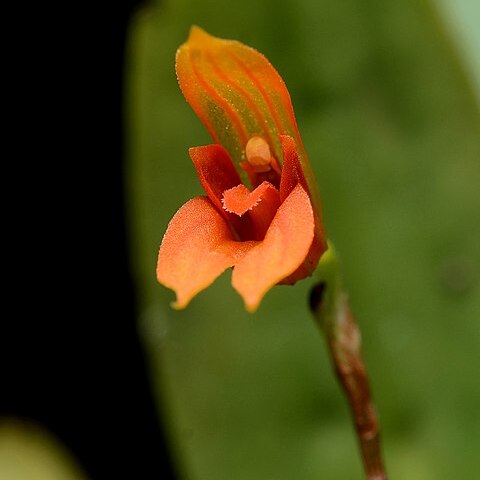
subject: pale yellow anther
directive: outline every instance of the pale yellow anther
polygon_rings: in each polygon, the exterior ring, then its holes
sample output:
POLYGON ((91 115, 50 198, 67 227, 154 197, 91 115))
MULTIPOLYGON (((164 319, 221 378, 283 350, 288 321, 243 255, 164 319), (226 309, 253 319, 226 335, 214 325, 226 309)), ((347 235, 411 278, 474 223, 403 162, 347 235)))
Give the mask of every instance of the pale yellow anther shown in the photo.
POLYGON ((272 156, 269 145, 262 137, 258 136, 254 136, 249 139, 246 145, 245 150, 246 158, 248 162, 255 172, 261 173, 262 172, 268 172, 271 168, 271 164, 272 156))

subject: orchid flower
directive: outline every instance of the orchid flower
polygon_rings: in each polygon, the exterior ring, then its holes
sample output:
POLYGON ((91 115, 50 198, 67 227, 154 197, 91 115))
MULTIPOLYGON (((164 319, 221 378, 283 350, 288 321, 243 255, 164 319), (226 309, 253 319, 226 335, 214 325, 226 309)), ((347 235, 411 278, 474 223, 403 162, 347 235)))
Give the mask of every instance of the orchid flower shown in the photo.
POLYGON ((298 130, 288 90, 279 74, 262 54, 240 42, 216 38, 197 27, 192 27, 188 41, 177 50, 176 71, 182 92, 210 134, 214 144, 191 148, 190 155, 206 196, 195 197, 182 206, 169 223, 159 251, 157 270, 157 281, 176 292, 175 308, 184 308, 197 293, 206 288, 227 269, 233 267, 232 286, 241 295, 248 311, 255 311, 266 293, 276 284, 290 284, 311 275, 327 246, 322 224, 318 190, 298 130))

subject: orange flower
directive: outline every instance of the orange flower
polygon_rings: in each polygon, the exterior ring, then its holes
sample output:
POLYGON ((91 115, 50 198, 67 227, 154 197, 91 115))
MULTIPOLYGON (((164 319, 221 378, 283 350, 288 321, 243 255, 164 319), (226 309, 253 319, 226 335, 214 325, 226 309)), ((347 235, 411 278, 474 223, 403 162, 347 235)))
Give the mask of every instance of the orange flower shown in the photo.
POLYGON ((267 291, 277 283, 291 284, 310 275, 316 267, 320 257, 327 247, 321 220, 320 205, 316 184, 298 131, 289 94, 280 76, 266 58, 257 51, 238 42, 213 37, 197 27, 193 27, 188 40, 177 52, 176 70, 182 92, 210 133, 215 144, 190 149, 190 155, 207 196, 193 198, 181 207, 169 224, 160 248, 157 269, 157 280, 177 293, 176 308, 184 308, 195 295, 208 286, 227 268, 233 267, 232 285, 242 297, 248 310, 254 312, 267 291))

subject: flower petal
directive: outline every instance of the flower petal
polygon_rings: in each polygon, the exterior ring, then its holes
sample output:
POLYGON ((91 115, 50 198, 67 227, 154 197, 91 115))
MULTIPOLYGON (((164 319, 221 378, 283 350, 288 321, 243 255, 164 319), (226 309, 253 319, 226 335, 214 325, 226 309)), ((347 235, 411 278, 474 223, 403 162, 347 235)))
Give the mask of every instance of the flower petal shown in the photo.
POLYGON ((240 184, 241 180, 227 151, 220 145, 214 144, 205 146, 195 147, 189 149, 190 156, 194 164, 202 186, 212 203, 221 211, 223 210, 222 200, 223 192, 240 184))
POLYGON ((237 165, 243 160, 244 150, 249 138, 257 134, 265 138, 273 150, 275 157, 281 162, 281 147, 277 134, 287 134, 293 136, 304 154, 303 148, 288 90, 279 74, 265 57, 255 50, 237 41, 221 39, 210 35, 198 27, 194 26, 186 43, 177 50, 176 69, 180 86, 185 97, 204 124, 216 143, 222 144, 228 151, 237 165))
POLYGON ((233 241, 233 235, 225 221, 208 198, 204 197, 195 197, 180 208, 170 222, 160 248, 157 267, 157 278, 160 283, 176 292, 177 298, 174 307, 179 309, 185 307, 196 294, 207 287, 226 269, 233 266, 248 250, 254 246, 256 242, 239 242, 233 241))
POLYGON ((305 177, 299 157, 295 141, 291 136, 285 135, 280 135, 279 138, 281 142, 284 162, 283 163, 280 186, 280 198, 282 202, 286 199, 296 185, 300 183, 306 191, 310 194, 308 184, 305 177))
MULTIPOLYGON (((307 181, 303 168, 299 158, 295 140, 291 137, 287 135, 280 135, 279 137, 282 145, 284 161, 282 172, 280 187, 280 198, 282 202, 287 197, 297 184, 302 185, 311 198, 314 209, 315 229, 314 239, 309 252, 304 261, 294 273, 281 281, 282 284, 293 284, 297 281, 310 275, 315 269, 321 256, 327 250, 327 243, 322 221, 322 215, 318 193, 312 196, 311 192, 310 185, 307 181)), ((316 183, 314 183, 312 188, 316 188, 316 183)))
POLYGON ((267 232, 264 240, 249 250, 236 264, 233 271, 232 284, 243 298, 247 309, 251 312, 255 311, 264 295, 272 287, 294 272, 304 261, 308 253, 314 237, 314 213, 309 197, 302 185, 297 184, 279 208, 267 232))
POLYGON ((236 239, 253 238, 255 229, 253 222, 249 217, 241 220, 238 216, 228 212, 223 207, 222 199, 224 191, 241 184, 241 180, 237 172, 227 151, 220 145, 214 144, 200 147, 193 147, 189 149, 190 156, 196 168, 201 184, 213 205, 217 208, 219 212, 225 219, 235 235, 236 239))

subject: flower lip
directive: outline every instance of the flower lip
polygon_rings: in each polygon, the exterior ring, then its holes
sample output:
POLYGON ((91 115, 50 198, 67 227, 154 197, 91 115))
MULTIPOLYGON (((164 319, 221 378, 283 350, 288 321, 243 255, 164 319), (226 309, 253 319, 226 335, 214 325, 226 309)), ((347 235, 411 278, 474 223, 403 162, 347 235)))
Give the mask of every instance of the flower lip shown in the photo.
POLYGON ((247 187, 241 184, 224 192, 222 201, 224 210, 243 218, 247 217, 252 221, 253 227, 252 231, 254 240, 263 240, 272 221, 280 205, 280 195, 278 190, 270 183, 265 181, 254 190, 250 192, 247 187))

